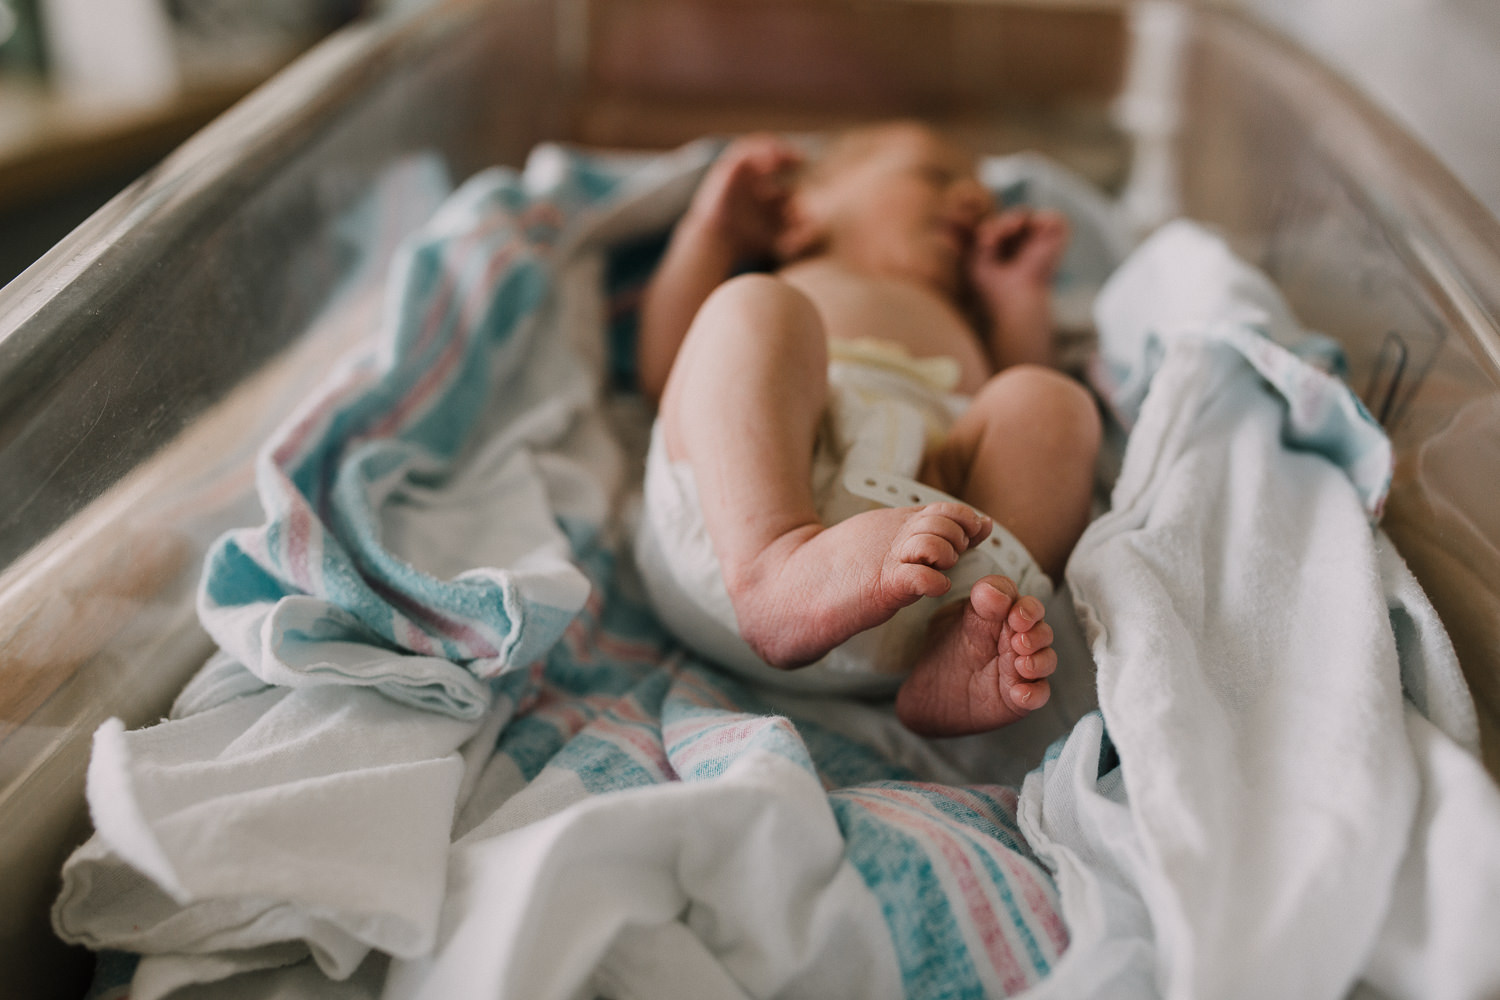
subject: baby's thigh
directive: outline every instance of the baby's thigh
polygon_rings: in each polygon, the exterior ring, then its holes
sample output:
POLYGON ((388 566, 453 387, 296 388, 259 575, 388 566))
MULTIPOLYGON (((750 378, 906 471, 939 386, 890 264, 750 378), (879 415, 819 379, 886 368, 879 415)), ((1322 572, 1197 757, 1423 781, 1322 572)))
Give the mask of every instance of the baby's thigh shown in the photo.
POLYGON ((1034 457, 1050 464, 1081 460, 1092 462, 1100 434, 1099 410, 1091 394, 1081 383, 1053 368, 1023 363, 1006 369, 988 379, 953 426, 943 446, 972 461, 983 461, 987 450, 998 449, 1005 458, 1034 457))
POLYGON ((721 285, 706 301, 695 318, 668 379, 661 406, 668 451, 675 461, 693 449, 692 438, 703 437, 705 446, 726 435, 739 439, 768 440, 779 446, 788 434, 799 442, 810 437, 826 403, 828 353, 821 319, 805 293, 771 275, 744 275, 721 285))
POLYGON ((690 327, 688 338, 719 344, 718 354, 726 352, 744 359, 754 360, 783 355, 789 351, 799 354, 809 351, 826 359, 826 345, 823 325, 815 305, 805 293, 776 275, 754 273, 737 276, 718 286, 701 306, 690 327))
POLYGON ((1019 364, 989 379, 943 440, 925 459, 922 479, 991 515, 1020 538, 1049 572, 1056 569, 1085 523, 1092 489, 1093 467, 1101 434, 1096 403, 1083 386, 1051 368, 1019 364))

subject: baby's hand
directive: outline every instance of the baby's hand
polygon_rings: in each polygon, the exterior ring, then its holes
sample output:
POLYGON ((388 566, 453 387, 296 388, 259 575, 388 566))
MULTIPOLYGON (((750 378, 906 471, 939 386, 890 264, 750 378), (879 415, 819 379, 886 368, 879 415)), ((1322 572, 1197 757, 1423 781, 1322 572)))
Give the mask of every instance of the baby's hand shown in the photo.
POLYGON ((695 195, 683 224, 700 227, 706 236, 724 240, 736 259, 769 255, 782 225, 784 206, 790 190, 790 173, 803 160, 800 152, 783 138, 766 132, 739 138, 731 143, 709 170, 695 195))
POLYGON ((1014 294, 1031 294, 1049 287, 1067 245, 1068 225, 1064 216, 1054 211, 1013 208, 988 217, 977 228, 969 261, 969 277, 976 292, 992 313, 1001 309, 1014 294))

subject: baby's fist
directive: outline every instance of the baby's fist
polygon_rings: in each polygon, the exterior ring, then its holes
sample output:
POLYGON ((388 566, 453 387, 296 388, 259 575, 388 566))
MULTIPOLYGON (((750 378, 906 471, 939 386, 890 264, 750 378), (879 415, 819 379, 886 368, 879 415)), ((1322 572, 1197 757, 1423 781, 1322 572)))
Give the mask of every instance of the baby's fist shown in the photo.
POLYGON ((709 170, 695 195, 688 214, 688 222, 703 228, 712 238, 723 239, 738 259, 769 255, 782 225, 785 204, 791 188, 791 174, 802 161, 801 153, 785 139, 770 133, 758 133, 737 139, 728 146, 709 170))
POLYGON ((970 278, 975 289, 986 302, 993 305, 1014 292, 1018 286, 1029 289, 1050 285, 1067 245, 1069 230, 1065 217, 1056 211, 1011 208, 983 219, 976 230, 969 263, 970 278))

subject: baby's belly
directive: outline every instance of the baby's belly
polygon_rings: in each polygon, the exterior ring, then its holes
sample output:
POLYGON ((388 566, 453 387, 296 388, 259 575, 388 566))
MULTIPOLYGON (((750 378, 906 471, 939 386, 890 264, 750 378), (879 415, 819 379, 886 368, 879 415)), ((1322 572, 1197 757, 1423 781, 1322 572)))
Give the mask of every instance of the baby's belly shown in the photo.
POLYGON ((990 373, 989 362, 973 334, 965 328, 945 329, 943 324, 926 323, 925 327, 915 322, 899 323, 884 321, 873 321, 866 323, 828 323, 827 328, 829 339, 882 341, 898 345, 914 358, 949 357, 958 362, 960 376, 954 391, 970 396, 978 390, 990 373))
POLYGON ((886 278, 872 278, 835 269, 807 268, 787 275, 787 280, 810 297, 818 312, 830 340, 875 340, 895 343, 917 358, 943 356, 954 358, 960 366, 960 381, 955 390, 965 394, 975 393, 991 373, 991 361, 975 332, 952 302, 918 285, 886 278))

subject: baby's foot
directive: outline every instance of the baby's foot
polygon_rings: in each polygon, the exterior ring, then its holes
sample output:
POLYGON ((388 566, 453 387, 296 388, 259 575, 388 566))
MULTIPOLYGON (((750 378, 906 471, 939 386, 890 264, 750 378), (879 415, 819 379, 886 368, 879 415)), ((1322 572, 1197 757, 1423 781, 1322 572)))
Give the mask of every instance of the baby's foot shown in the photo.
POLYGON ((899 691, 896 703, 897 716, 911 730, 925 736, 954 736, 991 730, 1015 722, 1047 702, 1050 692, 1047 679, 1057 667, 1052 628, 1043 621, 1044 607, 1036 597, 1018 597, 1014 583, 1006 577, 991 575, 975 583, 968 600, 939 611, 930 628, 927 649, 899 691))
POLYGON ((945 502, 916 507, 881 509, 860 514, 826 528, 820 524, 803 525, 782 535, 738 571, 725 566, 725 577, 742 636, 761 657, 774 666, 789 668, 811 663, 856 634, 889 620, 898 610, 926 596, 941 596, 952 584, 944 574, 968 548, 987 538, 993 522, 963 504, 945 502))
POLYGON ((1065 251, 1068 238, 1067 220, 1058 212, 1011 209, 986 219, 978 228, 970 264, 971 281, 991 324, 992 344, 999 369, 1020 362, 1051 364, 1052 357, 1051 283, 1065 251))

